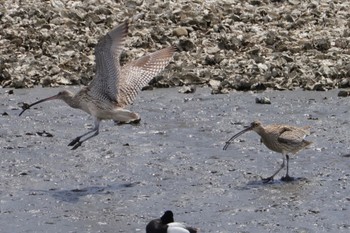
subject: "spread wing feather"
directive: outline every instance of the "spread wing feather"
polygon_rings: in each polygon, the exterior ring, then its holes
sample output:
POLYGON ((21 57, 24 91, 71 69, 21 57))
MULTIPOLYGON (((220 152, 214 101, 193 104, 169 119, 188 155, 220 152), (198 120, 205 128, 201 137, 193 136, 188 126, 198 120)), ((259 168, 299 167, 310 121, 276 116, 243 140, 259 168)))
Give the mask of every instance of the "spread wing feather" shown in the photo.
POLYGON ((116 101, 117 91, 117 86, 118 80, 120 76, 120 64, 119 62, 122 49, 122 44, 128 31, 128 22, 126 21, 119 25, 109 32, 103 37, 99 41, 95 49, 96 69, 96 76, 89 85, 89 94, 96 97, 100 99, 105 99, 111 101, 116 101))
POLYGON ((150 82, 154 76, 155 76, 159 73, 167 66, 176 50, 175 46, 171 46, 157 51, 148 55, 146 55, 136 60, 129 63, 122 67, 121 72, 117 95, 117 100, 118 104, 122 107, 132 103, 140 90, 150 82))

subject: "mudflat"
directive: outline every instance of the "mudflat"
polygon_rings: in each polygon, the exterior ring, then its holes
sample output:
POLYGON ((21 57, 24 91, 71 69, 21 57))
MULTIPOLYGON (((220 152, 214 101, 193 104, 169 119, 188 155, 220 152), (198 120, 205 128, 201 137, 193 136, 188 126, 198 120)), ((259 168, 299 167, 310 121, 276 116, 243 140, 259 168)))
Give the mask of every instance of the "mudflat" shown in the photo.
MULTIPOLYGON (((0 207, 0 232, 143 232, 147 223, 169 209, 175 213, 175 219, 200 228, 202 232, 232 233, 232 232, 349 232, 350 202, 349 186, 350 174, 350 135, 349 98, 337 97, 338 90, 323 92, 297 90, 293 91, 235 92, 219 95, 210 95, 210 88, 198 88, 194 94, 179 94, 178 88, 160 89, 142 92, 131 109, 141 115, 142 120, 138 126, 128 125, 117 126, 111 121, 102 121, 100 135, 88 141, 74 152, 66 145, 77 136, 87 131, 93 124, 92 118, 82 111, 73 109, 59 101, 47 102, 27 111, 19 118, 20 102, 31 103, 39 99, 53 95, 66 87, 53 88, 15 89, 13 94, 9 94, 9 89, 0 89, 0 123, 0 148, 1 152, 0 189, 1 200, 0 207), (310 125, 312 133, 307 139, 314 142, 312 146, 291 157, 289 175, 300 178, 293 182, 283 182, 278 180, 286 171, 281 172, 273 183, 263 184, 260 179, 272 174, 282 161, 282 156, 267 149, 259 140, 258 135, 252 132, 244 134, 229 147, 227 151, 222 150, 226 140, 257 118, 265 124, 279 123, 300 126, 310 125), (268 97, 272 104, 255 104, 256 97, 268 97)), ((73 92, 79 89, 70 87, 73 92)))

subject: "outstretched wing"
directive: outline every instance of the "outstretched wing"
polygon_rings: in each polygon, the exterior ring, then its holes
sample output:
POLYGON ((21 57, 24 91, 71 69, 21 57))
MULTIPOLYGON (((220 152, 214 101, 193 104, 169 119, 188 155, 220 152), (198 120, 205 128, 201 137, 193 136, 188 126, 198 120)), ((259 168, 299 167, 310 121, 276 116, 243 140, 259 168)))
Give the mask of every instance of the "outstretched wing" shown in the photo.
POLYGON ((133 102, 139 91, 151 81, 153 77, 159 73, 167 66, 176 50, 176 47, 172 46, 157 51, 148 55, 142 57, 134 61, 127 64, 120 69, 122 69, 117 93, 117 101, 120 106, 123 107, 133 102))
POLYGON ((117 91, 117 83, 120 76, 120 65, 119 61, 122 50, 122 43, 127 35, 128 29, 128 22, 126 21, 119 25, 109 32, 103 37, 99 41, 95 49, 96 71, 96 76, 89 85, 90 94, 99 98, 116 101, 117 91))

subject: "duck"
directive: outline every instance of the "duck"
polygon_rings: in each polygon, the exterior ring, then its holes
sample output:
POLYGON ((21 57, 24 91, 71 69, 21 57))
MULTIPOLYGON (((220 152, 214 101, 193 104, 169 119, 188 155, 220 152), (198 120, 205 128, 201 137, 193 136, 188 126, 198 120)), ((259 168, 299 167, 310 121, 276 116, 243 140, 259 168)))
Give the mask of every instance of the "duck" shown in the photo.
POLYGON ((172 211, 167 209, 161 218, 156 219, 152 220, 147 224, 146 229, 146 233, 196 233, 200 230, 199 229, 191 227, 186 226, 184 223, 174 221, 174 216, 172 211))

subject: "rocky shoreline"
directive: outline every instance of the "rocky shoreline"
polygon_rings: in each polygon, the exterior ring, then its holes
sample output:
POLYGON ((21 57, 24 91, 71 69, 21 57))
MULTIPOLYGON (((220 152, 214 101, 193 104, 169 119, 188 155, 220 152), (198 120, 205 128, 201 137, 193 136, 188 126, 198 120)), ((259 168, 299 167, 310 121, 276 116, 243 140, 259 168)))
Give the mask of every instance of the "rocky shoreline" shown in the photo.
POLYGON ((268 88, 282 90, 292 90, 298 87, 308 90, 324 90, 350 87, 350 45, 349 1, 301 1, 297 0, 229 1, 187 1, 183 0, 169 1, 152 0, 108 1, 62 1, 58 0, 44 1, 31 0, 25 1, 16 1, 2 0, 0 4, 0 83, 1 87, 26 88, 35 86, 86 85, 94 76, 94 47, 100 37, 120 22, 137 14, 141 14, 140 18, 131 26, 122 58, 123 62, 130 61, 147 53, 175 43, 180 51, 166 70, 151 82, 151 86, 160 87, 191 85, 211 86, 214 93, 226 93, 231 90, 264 90, 268 88))

